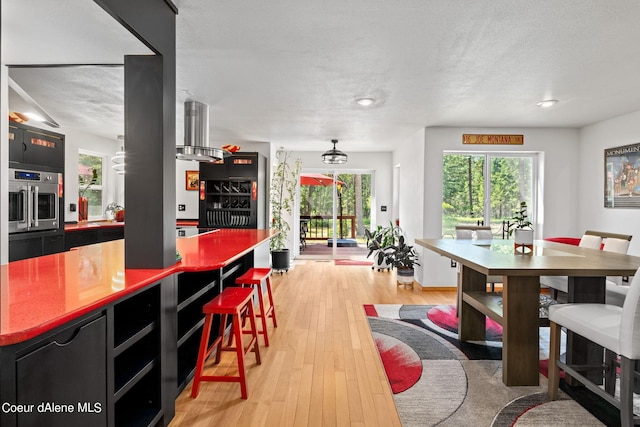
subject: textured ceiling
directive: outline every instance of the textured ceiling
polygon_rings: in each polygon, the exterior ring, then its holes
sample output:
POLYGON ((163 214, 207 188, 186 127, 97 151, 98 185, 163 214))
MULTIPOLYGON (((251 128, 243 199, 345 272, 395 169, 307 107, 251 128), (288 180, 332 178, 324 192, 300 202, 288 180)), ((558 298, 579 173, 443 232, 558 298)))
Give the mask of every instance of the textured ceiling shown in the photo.
MULTIPOLYGON (((330 148, 329 139, 339 138, 341 151, 387 151, 418 130, 428 126, 579 127, 640 109, 640 24, 640 1, 634 0, 607 2, 596 0, 533 0, 522 3, 504 0, 406 0, 398 3, 385 0, 326 0, 228 1, 182 0, 177 3, 177 140, 182 140, 182 104, 187 97, 210 105, 210 134, 214 145, 266 140, 291 149, 321 151, 330 148), (354 102, 359 96, 376 98, 374 106, 365 109, 354 102), (554 108, 540 109, 535 103, 550 98, 560 100, 554 108)), ((2 49, 6 64, 45 63, 121 63, 121 54, 149 52, 90 0, 2 0, 3 37, 8 36, 10 49, 2 49), (28 15, 47 25, 44 39, 7 24, 26 7, 32 8, 28 15)), ((76 128, 113 138, 123 130, 122 68, 14 69, 9 74, 63 126, 76 128)))

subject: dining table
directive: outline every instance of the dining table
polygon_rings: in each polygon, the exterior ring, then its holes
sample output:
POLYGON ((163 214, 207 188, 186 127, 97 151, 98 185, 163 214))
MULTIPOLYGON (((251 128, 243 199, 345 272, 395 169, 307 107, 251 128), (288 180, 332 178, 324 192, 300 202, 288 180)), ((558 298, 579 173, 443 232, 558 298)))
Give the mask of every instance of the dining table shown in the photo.
MULTIPOLYGON (((458 290, 460 304, 458 308, 460 341, 485 341, 487 316, 503 327, 502 370, 502 380, 506 386, 522 386, 539 385, 539 329, 541 324, 540 313, 540 276, 568 276, 568 302, 583 303, 604 303, 606 276, 632 276, 640 266, 640 257, 609 252, 542 240, 535 240, 532 248, 523 253, 516 251, 512 240, 479 240, 433 239, 415 239, 415 243, 461 264, 461 277, 458 290), (503 275, 502 292, 488 292, 486 278, 490 275, 503 275)), ((602 348, 576 334, 568 333, 567 338, 567 363, 583 365, 599 365, 602 361, 602 348)))

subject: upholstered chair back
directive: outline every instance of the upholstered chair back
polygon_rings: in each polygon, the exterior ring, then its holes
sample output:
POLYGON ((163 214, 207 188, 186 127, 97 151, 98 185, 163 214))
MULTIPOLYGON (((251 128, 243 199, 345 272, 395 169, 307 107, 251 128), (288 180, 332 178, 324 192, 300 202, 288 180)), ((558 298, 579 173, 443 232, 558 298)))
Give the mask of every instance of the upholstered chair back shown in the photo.
POLYGON ((622 355, 630 359, 640 359, 640 268, 634 276, 625 299, 622 311, 619 341, 620 339, 620 351, 622 355))
POLYGON ((627 253, 630 242, 629 240, 616 238, 605 238, 603 250, 618 253, 625 254, 627 253))
POLYGON ((493 239, 493 235, 492 230, 488 229, 479 229, 475 231, 476 235, 476 239, 481 240, 491 240, 493 239))
POLYGON ((583 235, 579 243, 579 246, 588 248, 600 250, 602 243, 602 237, 598 236, 585 234, 586 235, 583 235))
POLYGON ((473 230, 467 229, 456 229, 456 239, 472 239, 473 235, 473 230))

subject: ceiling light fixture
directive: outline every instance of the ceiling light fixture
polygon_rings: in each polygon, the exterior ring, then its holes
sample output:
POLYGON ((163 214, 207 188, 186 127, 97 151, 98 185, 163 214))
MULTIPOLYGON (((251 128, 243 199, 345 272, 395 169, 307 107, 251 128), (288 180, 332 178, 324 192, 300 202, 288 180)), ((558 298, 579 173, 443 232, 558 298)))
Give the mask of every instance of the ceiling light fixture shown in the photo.
POLYGON ((356 100, 356 103, 362 106, 367 107, 373 105, 375 102, 375 100, 371 98, 361 98, 356 100))
MULTIPOLYGON (((112 168, 118 175, 123 175, 125 172, 125 155, 124 148, 125 147, 121 146, 121 150, 116 152, 112 159, 111 159, 113 163, 112 168)), ((116 139, 124 144, 124 135, 118 135, 116 139)))
POLYGON ((551 107, 558 103, 558 100, 552 99, 548 99, 550 100, 544 100, 540 102, 537 103, 538 106, 545 108, 551 107))
POLYGON ((323 163, 328 164, 343 164, 347 163, 348 157, 346 154, 336 149, 335 147, 338 142, 337 138, 330 141, 333 143, 333 149, 329 150, 322 155, 322 159, 323 163))

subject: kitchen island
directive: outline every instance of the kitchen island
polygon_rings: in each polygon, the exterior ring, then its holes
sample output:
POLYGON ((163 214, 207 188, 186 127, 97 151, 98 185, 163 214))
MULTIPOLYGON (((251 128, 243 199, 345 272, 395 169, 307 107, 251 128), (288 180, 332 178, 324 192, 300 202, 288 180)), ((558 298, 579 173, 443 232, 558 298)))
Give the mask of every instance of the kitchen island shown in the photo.
POLYGON ((90 425, 94 426, 147 425, 167 425, 173 416, 174 400, 192 377, 203 319, 201 306, 254 264, 254 250, 268 242, 275 232, 268 230, 237 230, 221 229, 185 238, 178 238, 175 245, 182 259, 165 269, 124 269, 124 242, 119 240, 81 247, 67 252, 13 262, 0 267, 0 403, 0 425, 90 425))

